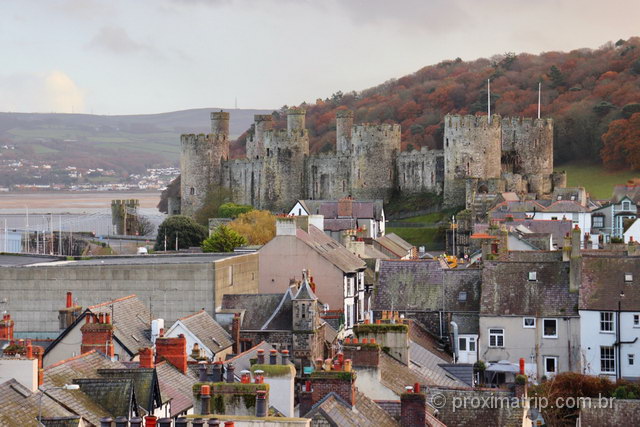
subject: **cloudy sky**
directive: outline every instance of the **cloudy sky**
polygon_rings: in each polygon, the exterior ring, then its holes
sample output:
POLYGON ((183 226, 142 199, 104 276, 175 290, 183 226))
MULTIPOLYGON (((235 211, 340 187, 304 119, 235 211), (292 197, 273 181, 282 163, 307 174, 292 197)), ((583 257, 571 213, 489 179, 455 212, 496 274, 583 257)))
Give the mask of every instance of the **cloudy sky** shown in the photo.
POLYGON ((337 91, 361 90, 440 61, 453 58, 474 59, 508 51, 536 53, 553 50, 569 50, 582 47, 596 48, 604 43, 640 34, 640 1, 548 0, 103 0, 2 0, 0 4, 0 111, 117 114, 153 113, 200 107, 233 107, 237 98, 239 108, 273 108, 326 97, 337 91))

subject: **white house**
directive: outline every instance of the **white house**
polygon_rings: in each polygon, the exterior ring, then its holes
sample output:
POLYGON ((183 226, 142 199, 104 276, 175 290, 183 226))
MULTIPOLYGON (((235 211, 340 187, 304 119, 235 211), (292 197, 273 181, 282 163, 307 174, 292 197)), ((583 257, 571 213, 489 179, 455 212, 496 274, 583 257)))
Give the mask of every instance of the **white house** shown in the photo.
MULTIPOLYGON (((592 213, 590 208, 582 205, 576 201, 566 200, 558 200, 543 208, 543 210, 535 210, 527 211, 527 216, 533 219, 544 220, 563 220, 561 219, 571 220, 574 226, 576 225, 582 230, 591 230, 591 217, 592 213)), ((581 242, 585 237, 581 236, 581 242)))
POLYGON ((640 222, 636 219, 629 228, 623 233, 624 243, 629 243, 630 241, 634 241, 636 242, 640 241, 640 222))
POLYGON ((208 314, 204 309, 191 315, 178 319, 165 334, 166 337, 177 337, 182 333, 187 341, 187 349, 191 351, 196 343, 201 353, 200 357, 205 357, 211 360, 216 360, 220 357, 223 361, 227 354, 231 354, 233 342, 230 334, 208 314))
POLYGON ((637 257, 626 257, 622 255, 614 256, 583 256, 581 270, 581 284, 579 302, 581 357, 582 373, 607 376, 613 378, 640 379, 640 289, 640 264, 637 257))

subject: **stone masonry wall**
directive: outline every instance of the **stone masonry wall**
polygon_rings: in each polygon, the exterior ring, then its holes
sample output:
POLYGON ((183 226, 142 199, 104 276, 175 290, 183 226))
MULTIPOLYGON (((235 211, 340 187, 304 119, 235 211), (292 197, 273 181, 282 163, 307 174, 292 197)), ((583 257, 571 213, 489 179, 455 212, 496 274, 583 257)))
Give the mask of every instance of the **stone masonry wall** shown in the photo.
POLYGON ((442 186, 444 178, 443 173, 443 154, 442 150, 430 150, 424 147, 419 151, 402 152, 398 154, 397 163, 398 187, 403 192, 421 192, 426 191, 438 193, 442 192, 442 186))

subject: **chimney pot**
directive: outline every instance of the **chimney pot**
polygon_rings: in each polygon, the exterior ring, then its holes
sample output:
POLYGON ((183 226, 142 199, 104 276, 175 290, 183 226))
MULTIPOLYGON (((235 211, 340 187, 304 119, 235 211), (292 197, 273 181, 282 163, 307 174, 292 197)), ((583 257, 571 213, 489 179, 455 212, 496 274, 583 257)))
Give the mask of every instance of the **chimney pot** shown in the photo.
POLYGON ((257 392, 256 409, 256 417, 266 417, 267 415, 267 407, 266 396, 267 392, 264 390, 258 390, 257 392))
POLYGON ((227 366, 227 383, 233 383, 235 380, 234 374, 235 366, 232 364, 234 363, 228 363, 227 366))
POLYGON ((175 427, 187 427, 188 423, 187 419, 184 417, 180 417, 176 419, 175 423, 175 427))
POLYGON ((101 427, 111 427, 113 420, 111 417, 104 417, 100 419, 100 421, 101 427))
POLYGON ((202 385, 200 390, 201 404, 201 414, 204 415, 209 415, 210 405, 211 394, 210 391, 210 386, 206 385, 202 385))
POLYGON ((119 416, 115 418, 115 426, 118 427, 128 427, 128 421, 127 417, 123 416, 119 416))
POLYGON ((265 359, 264 350, 262 349, 258 349, 257 354, 257 364, 263 364, 265 363, 265 359))
POLYGON ((172 425, 172 419, 170 418, 160 418, 157 423, 158 426, 161 427, 171 427, 172 425))
MULTIPOLYGON (((208 426, 211 427, 216 427, 220 426, 220 421, 216 418, 210 418, 208 421, 208 426)), ((177 424, 176 427, 178 427, 177 424)))
POLYGON ((221 382, 223 381, 222 372, 222 362, 218 361, 217 361, 213 363, 212 378, 212 382, 221 382))
POLYGON ((419 383, 415 383, 414 386, 414 392, 416 393, 420 393, 421 391, 420 385, 419 383))
POLYGON ((206 361, 204 361, 199 363, 199 382, 203 382, 207 381, 208 374, 207 369, 208 366, 206 361))
POLYGON ((270 352, 270 364, 273 365, 277 364, 277 350, 273 349, 270 352))
POLYGON ((72 293, 70 291, 66 293, 66 308, 69 308, 73 306, 72 293))
POLYGON ((130 419, 130 427, 142 427, 142 425, 143 419, 140 417, 134 417, 130 419))
POLYGON ((224 427, 234 427, 234 422, 232 421, 225 421, 224 425, 226 426, 224 427))
POLYGON ((288 365, 289 363, 289 357, 290 359, 289 351, 287 350, 283 350, 281 356, 281 361, 282 365, 288 365))
POLYGON ((157 417, 153 416, 145 416, 145 427, 156 427, 157 421, 157 417))

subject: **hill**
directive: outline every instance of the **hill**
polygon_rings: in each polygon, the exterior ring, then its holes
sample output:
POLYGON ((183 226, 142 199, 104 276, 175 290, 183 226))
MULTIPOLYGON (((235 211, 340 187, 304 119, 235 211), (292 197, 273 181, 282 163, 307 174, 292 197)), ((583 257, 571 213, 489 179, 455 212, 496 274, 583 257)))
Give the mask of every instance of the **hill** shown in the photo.
MULTIPOLYGON (((579 160, 599 161, 603 135, 611 121, 618 119, 628 119, 632 113, 640 111, 640 38, 634 38, 606 44, 598 49, 580 49, 569 52, 546 52, 538 55, 508 53, 474 61, 463 61, 458 58, 423 68, 417 72, 360 92, 336 93, 325 99, 319 99, 313 104, 302 104, 307 110, 307 126, 310 132, 312 152, 331 151, 335 145, 335 111, 345 108, 354 110, 355 122, 377 122, 400 123, 402 127, 403 150, 423 147, 440 148, 442 137, 444 116, 448 113, 471 114, 487 114, 487 79, 491 79, 491 111, 506 116, 524 116, 533 117, 537 114, 538 82, 542 83, 542 115, 555 119, 555 155, 557 163, 579 160)), ((236 142, 235 151, 242 150, 246 133, 236 142)), ((278 125, 284 127, 284 118, 281 113, 278 125)))
MULTIPOLYGON (((16 148, 2 151, 2 160, 25 160, 32 163, 45 162, 56 168, 71 166, 111 169, 127 173, 139 172, 148 167, 177 166, 179 162, 179 134, 184 133, 210 133, 209 114, 218 108, 201 108, 159 114, 107 116, 83 114, 0 113, 0 144, 16 148)), ((232 137, 238 137, 253 121, 253 115, 270 113, 266 110, 239 109, 231 111, 230 133, 232 137)))

